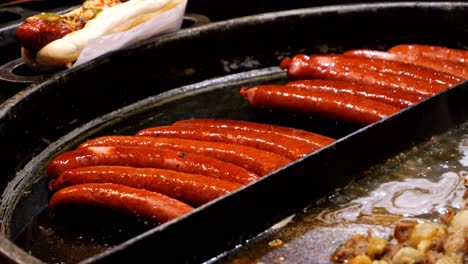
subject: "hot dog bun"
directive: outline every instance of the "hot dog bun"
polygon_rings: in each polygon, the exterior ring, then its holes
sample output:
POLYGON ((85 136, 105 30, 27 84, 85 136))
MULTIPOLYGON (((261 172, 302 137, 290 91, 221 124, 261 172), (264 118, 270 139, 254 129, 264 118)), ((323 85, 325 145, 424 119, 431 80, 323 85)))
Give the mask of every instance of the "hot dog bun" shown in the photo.
POLYGON ((84 26, 82 29, 72 32, 59 39, 53 41, 42 48, 35 54, 22 47, 21 55, 25 63, 35 70, 48 70, 65 66, 69 67, 79 56, 84 47, 90 39, 96 38, 111 34, 125 31, 133 28, 170 9, 180 4, 183 0, 131 0, 126 2, 110 7, 104 9, 84 26))

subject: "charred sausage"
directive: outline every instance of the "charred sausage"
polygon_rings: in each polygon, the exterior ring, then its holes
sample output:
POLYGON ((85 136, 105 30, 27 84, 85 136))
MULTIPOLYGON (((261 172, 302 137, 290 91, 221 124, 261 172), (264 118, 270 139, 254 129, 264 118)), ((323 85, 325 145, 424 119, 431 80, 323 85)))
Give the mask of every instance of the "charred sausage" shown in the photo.
POLYGON ((245 146, 218 142, 212 142, 182 139, 166 138, 140 137, 133 136, 104 136, 86 141, 77 148, 82 148, 92 146, 136 146, 162 148, 167 148, 185 152, 193 153, 208 156, 227 162, 229 162, 253 172, 258 175, 262 176, 271 172, 291 162, 291 160, 279 155, 254 148, 245 146))
POLYGON ((188 173, 199 174, 244 184, 249 183, 258 179, 257 175, 245 169, 230 163, 224 162, 210 157, 168 149, 163 149, 129 146, 102 146, 98 147, 91 147, 74 150, 62 153, 51 160, 47 166, 47 175, 50 180, 57 178, 63 172, 74 168, 99 165, 117 165, 138 167, 170 169, 188 173))
POLYGON ((91 166, 78 168, 66 171, 59 176, 53 183, 50 189, 54 192, 60 189, 73 185, 88 183, 114 183, 136 188, 143 189, 160 193, 184 202, 193 206, 197 206, 205 203, 229 193, 244 186, 241 184, 196 174, 190 174, 171 170, 150 168, 137 168, 125 166, 91 166))
POLYGON ((366 125, 398 112, 400 109, 383 103, 356 96, 348 95, 345 97, 341 97, 331 92, 318 92, 300 88, 290 87, 282 85, 261 85, 253 88, 242 87, 240 93, 254 107, 275 108, 297 112, 312 113, 319 114, 324 116, 366 125))
POLYGON ((320 80, 316 79, 314 80, 298 80, 287 83, 286 86, 308 89, 315 91, 319 91, 332 92, 338 95, 348 96, 346 95, 360 96, 394 106, 401 108, 405 108, 420 101, 423 97, 418 96, 411 94, 407 94, 392 88, 384 88, 380 86, 361 84, 350 82, 331 80, 320 80))
POLYGON ((211 118, 198 118, 194 119, 189 119, 177 121, 172 125, 196 125, 214 127, 236 129, 242 130, 253 131, 264 133, 270 133, 277 134, 288 137, 307 142, 315 145, 318 147, 323 147, 335 141, 335 139, 325 136, 304 130, 283 126, 254 122, 239 120, 213 119, 211 118))
POLYGON ((433 82, 404 75, 400 75, 361 67, 356 62, 351 65, 349 57, 334 55, 321 55, 309 56, 301 54, 295 56, 291 59, 287 58, 281 62, 281 68, 287 70, 288 76, 292 79, 321 79, 340 80, 368 84, 373 85, 377 85, 399 89, 407 93, 412 93, 423 96, 431 96, 448 88, 449 86, 433 82))
POLYGON ((147 128, 137 132, 137 136, 151 137, 170 138, 192 139, 204 141, 211 141, 237 144, 251 147, 278 154, 291 160, 295 160, 304 156, 318 149, 316 145, 290 138, 282 135, 226 128, 195 126, 182 125, 178 126, 163 126, 147 128))
POLYGON ((100 207, 108 208, 137 216, 155 223, 164 223, 181 216, 192 211, 192 207, 180 201, 158 193, 142 189, 139 189, 117 184, 107 183, 89 183, 71 186, 60 190, 53 195, 49 202, 49 207, 51 211, 55 210, 62 205, 78 205, 100 207))

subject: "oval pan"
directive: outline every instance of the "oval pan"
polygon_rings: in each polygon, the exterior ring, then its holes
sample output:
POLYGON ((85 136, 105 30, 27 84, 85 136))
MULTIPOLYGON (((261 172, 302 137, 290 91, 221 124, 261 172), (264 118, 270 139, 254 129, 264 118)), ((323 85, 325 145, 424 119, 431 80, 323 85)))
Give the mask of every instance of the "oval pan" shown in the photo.
MULTIPOLYGON (((2 187, 6 188, 1 210, 3 223, 1 232, 10 238, 19 233, 33 216, 44 208, 40 206, 29 206, 18 200, 23 192, 32 190, 33 195, 41 196, 36 200, 46 205, 47 196, 37 191, 41 183, 32 184, 40 177, 41 164, 46 156, 58 153, 87 137, 109 132, 118 123, 122 126, 116 132, 132 131, 131 123, 116 119, 94 131, 88 123, 95 118, 133 102, 180 87, 232 73, 241 72, 278 65, 280 57, 301 51, 312 52, 340 51, 361 46, 377 47, 410 41, 423 41, 454 46, 466 30, 464 20, 467 14, 468 4, 458 3, 387 3, 338 6, 287 11, 235 19, 187 30, 144 42, 69 71, 58 73, 45 82, 29 87, 0 107, 0 120, 3 125, 1 142, 4 150, 0 156, 4 162, 2 187), (75 134, 77 142, 70 139, 81 125, 91 130, 75 134), (19 221, 9 222, 17 216, 15 208, 24 216, 19 221), (431 28, 424 26, 428 20, 439 22, 431 28), (25 163, 24 169, 14 178, 16 168, 22 168, 25 163), (291 34, 292 27, 297 34, 291 34)), ((232 248, 261 232, 285 217, 300 210, 334 189, 346 185, 354 173, 416 142, 466 120, 467 106, 460 99, 466 97, 466 83, 401 112, 396 116, 363 129, 349 128, 336 132, 341 138, 338 142, 222 199, 199 208, 192 213, 173 222, 159 226, 128 240, 97 256, 88 259, 81 263, 112 263, 117 260, 143 261, 156 251, 158 260, 172 262, 201 262, 232 248), (363 153, 358 157, 351 152, 359 147, 363 153), (316 176, 304 175, 304 171, 313 171, 316 176), (170 254, 171 249, 177 249, 178 255, 170 254), (197 243, 203 236, 207 243, 197 243), (287 191, 287 195, 276 195, 287 191)), ((263 113, 253 118, 249 109, 236 113, 232 111, 221 111, 218 104, 218 117, 234 117, 287 124, 288 118, 263 113)), ((200 108, 198 113, 180 112, 178 117, 202 117, 212 113, 200 108)), ((175 112, 168 115, 154 116, 153 121, 164 123, 176 117, 175 112)), ((252 84, 265 80, 243 76, 252 84)), ((187 106, 195 101, 187 100, 187 106)))

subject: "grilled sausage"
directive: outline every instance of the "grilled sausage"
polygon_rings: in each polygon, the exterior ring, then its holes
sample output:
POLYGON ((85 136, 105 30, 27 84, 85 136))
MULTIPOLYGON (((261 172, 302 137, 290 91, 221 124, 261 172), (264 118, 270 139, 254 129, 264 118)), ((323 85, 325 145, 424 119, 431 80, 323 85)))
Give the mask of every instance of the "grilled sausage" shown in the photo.
POLYGON ((254 131, 264 133, 270 133, 277 134, 292 138, 310 143, 315 145, 318 147, 323 147, 335 141, 335 139, 325 136, 311 132, 299 129, 288 127, 262 123, 239 120, 214 119, 206 118, 197 118, 195 119, 189 119, 177 121, 172 125, 199 125, 204 126, 226 128, 244 130, 254 131))
POLYGON ((351 50, 344 53, 347 56, 355 56, 379 59, 402 62, 416 65, 440 72, 438 75, 432 78, 440 83, 446 84, 452 86, 457 84, 468 78, 468 65, 464 65, 460 63, 451 61, 434 58, 430 57, 420 56, 413 54, 395 53, 382 51, 362 49, 355 50, 351 50))
POLYGON ((244 184, 249 183, 258 179, 257 175, 236 165, 218 160, 210 157, 168 149, 160 149, 130 146, 112 146, 106 147, 103 146, 99 147, 91 147, 79 149, 62 153, 54 158, 48 163, 47 170, 48 179, 55 179, 64 171, 80 167, 100 165, 117 165, 137 167, 155 168, 170 169, 188 173, 199 174, 244 184))
POLYGON ((197 126, 165 126, 153 127, 141 130, 136 134, 137 136, 152 137, 171 138, 192 139, 204 141, 211 141, 237 144, 251 147, 278 154, 287 158, 293 160, 303 157, 319 148, 315 145, 280 135, 276 134, 225 128, 197 126))
POLYGON ((439 60, 452 61, 450 62, 460 63, 468 66, 468 50, 457 49, 439 46, 430 45, 412 44, 402 44, 394 46, 387 50, 392 53, 405 54, 412 56, 419 57, 424 57, 431 58, 439 60))
POLYGON ((66 171, 59 176, 53 183, 50 189, 54 192, 68 186, 86 183, 114 183, 136 188, 143 189, 160 193, 184 202, 193 206, 197 206, 205 203, 229 193, 243 186, 244 185, 232 182, 196 174, 191 174, 170 170, 150 168, 137 168, 125 166, 92 166, 78 168, 66 171))
POLYGON ((222 143, 182 139, 141 137, 133 136, 105 136, 89 140, 80 145, 78 148, 82 148, 92 146, 136 146, 162 148, 167 148, 185 152, 193 153, 208 156, 227 162, 229 162, 253 172, 258 175, 262 176, 271 172, 291 162, 291 160, 279 155, 254 148, 240 145, 222 143))
POLYGON ((391 88, 384 88, 380 86, 361 84, 350 82, 331 80, 320 80, 317 79, 313 80, 300 80, 289 82, 285 86, 308 89, 315 91, 333 92, 339 95, 345 96, 349 95, 360 96, 394 106, 400 108, 405 108, 420 101, 422 97, 411 94, 406 94, 391 88))
POLYGON ((107 183, 90 183, 76 185, 64 188, 55 193, 51 198, 49 202, 49 207, 51 211, 56 210, 59 206, 68 204, 110 208, 117 211, 135 215, 144 219, 149 220, 155 223, 164 223, 181 216, 192 211, 192 207, 184 203, 177 200, 158 193, 142 189, 139 189, 117 184, 107 183))
POLYGON ((431 96, 448 88, 449 86, 433 82, 433 83, 426 80, 414 78, 409 76, 396 74, 382 71, 376 71, 376 69, 360 67, 356 62, 350 65, 350 57, 334 55, 323 55, 309 56, 301 54, 295 56, 291 59, 287 58, 282 60, 280 68, 287 70, 288 76, 292 79, 321 79, 340 80, 375 85, 379 85, 399 89, 405 92, 425 96, 431 96))
POLYGON ((360 67, 370 68, 373 67, 377 71, 387 72, 400 75, 404 75, 418 79, 426 80, 448 86, 452 86, 464 80, 460 78, 447 73, 425 67, 412 63, 408 60, 403 60, 403 58, 408 56, 381 51, 367 50, 358 49, 356 50, 350 50, 343 53, 343 55, 349 57, 349 63, 359 63, 360 67), (400 60, 397 60, 399 56, 400 60))
POLYGON ((296 112, 313 113, 333 118, 361 124, 369 124, 400 111, 400 109, 383 103, 356 96, 348 95, 342 98, 331 92, 319 92, 298 88, 281 85, 262 85, 252 88, 242 87, 240 93, 254 107, 274 108, 287 110, 296 112))

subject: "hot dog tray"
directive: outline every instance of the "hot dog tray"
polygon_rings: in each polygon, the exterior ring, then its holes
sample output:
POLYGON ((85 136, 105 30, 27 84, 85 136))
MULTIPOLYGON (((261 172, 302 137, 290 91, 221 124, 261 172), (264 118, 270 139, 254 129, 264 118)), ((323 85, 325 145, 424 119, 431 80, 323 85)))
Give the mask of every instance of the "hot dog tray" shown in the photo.
MULTIPOLYGON (((385 3, 311 8, 269 13, 217 22, 148 40, 71 70, 55 74, 51 78, 24 89, 0 106, 2 177, 1 185, 3 190, 0 250, 5 259, 13 263, 43 263, 23 249, 33 229, 40 227, 64 237, 87 237, 92 231, 103 230, 101 239, 93 238, 97 252, 110 245, 115 246, 81 263, 114 263, 118 261, 143 261, 156 254, 159 261, 174 263, 200 263, 234 247, 338 188, 345 186, 362 170, 404 149, 467 121, 467 86, 466 82, 375 124, 365 127, 320 118, 273 111, 252 110, 238 94, 240 86, 285 81, 285 74, 277 68, 282 57, 299 52, 322 52, 341 51, 359 47, 382 48, 405 42, 421 42, 461 48, 467 43, 466 32, 468 5, 464 3, 385 3), (163 124, 190 117, 217 117, 250 120, 302 128, 337 138, 336 143, 295 162, 232 194, 200 207, 188 215, 154 228, 118 215, 80 210, 64 215, 61 223, 51 223, 46 212, 48 195, 43 178, 44 162, 53 155, 66 150, 87 138, 98 135, 130 133, 148 125, 163 124), (111 226, 110 219, 120 219, 111 226)), ((69 246, 77 248, 84 243, 78 242, 69 246)), ((55 245, 56 251, 65 248, 55 245)))

